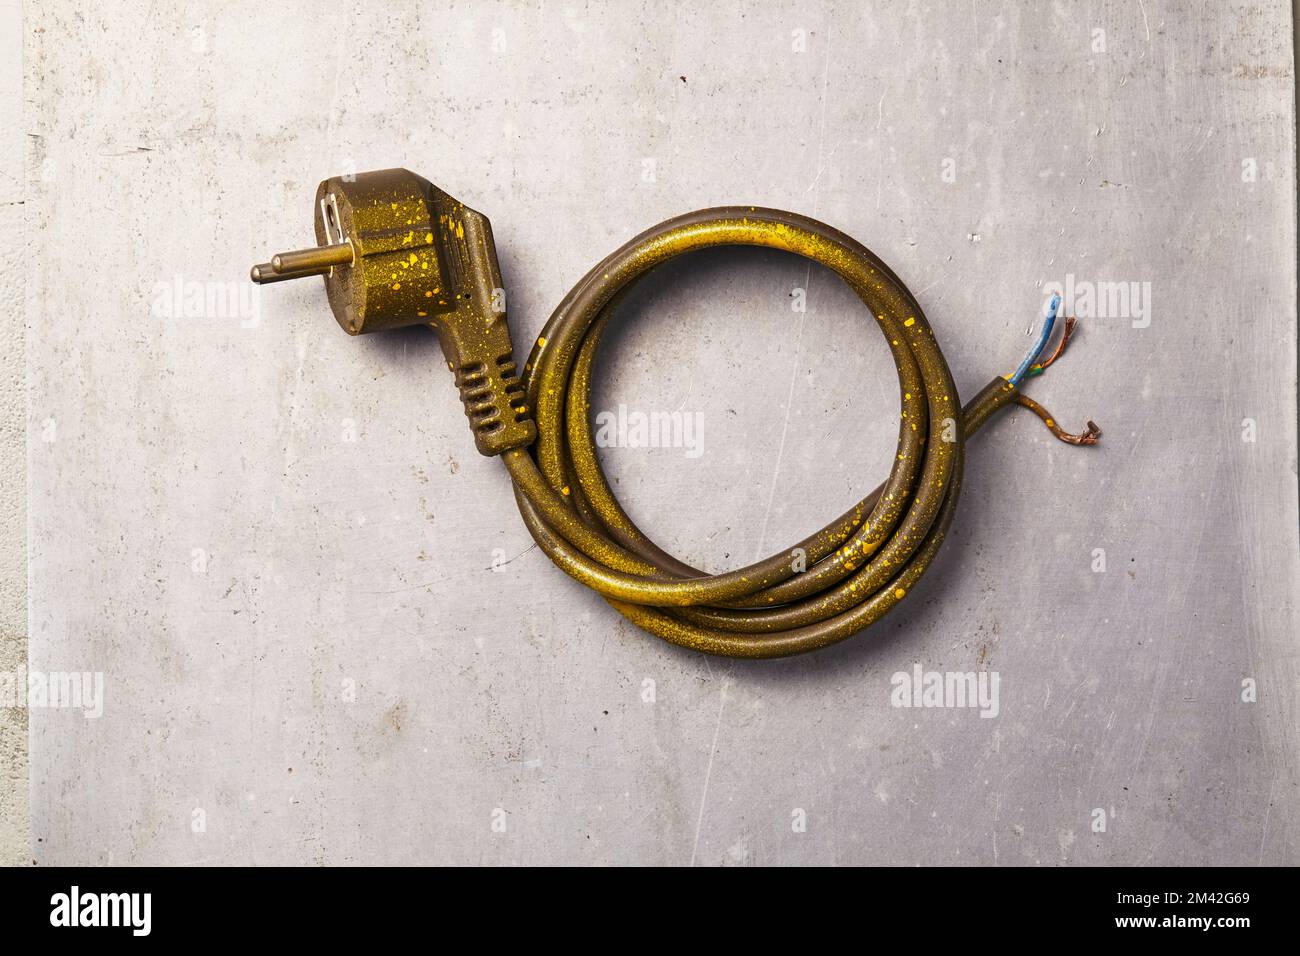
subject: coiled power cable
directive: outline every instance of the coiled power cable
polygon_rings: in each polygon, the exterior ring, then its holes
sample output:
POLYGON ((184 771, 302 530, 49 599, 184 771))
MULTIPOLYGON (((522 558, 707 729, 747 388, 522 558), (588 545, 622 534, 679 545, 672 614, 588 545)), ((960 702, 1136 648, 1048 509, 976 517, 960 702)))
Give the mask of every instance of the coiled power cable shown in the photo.
MULTIPOLYGON (((822 648, 865 629, 906 597, 932 562, 950 526, 961 492, 965 442, 996 410, 1017 402, 1033 407, 1017 388, 1049 340, 1060 299, 1054 300, 1038 342, 1014 375, 995 379, 962 408, 949 368, 920 305, 902 281, 867 247, 823 223, 787 212, 754 208, 717 208, 676 217, 636 237, 595 266, 566 297, 545 326, 526 364, 523 381, 537 425, 537 443, 501 455, 513 479, 519 510, 538 545, 566 573, 600 593, 626 619, 664 640, 711 654, 753 658, 781 657, 822 648), (902 397, 897 451, 888 480, 845 513, 800 542, 744 568, 710 575, 664 552, 635 525, 616 499, 598 459, 590 423, 591 374, 601 338, 623 294, 654 267, 687 252, 722 245, 762 246, 792 252, 832 269, 855 291, 877 321, 894 358, 902 397)), ((1041 417, 1064 440, 1091 445, 1100 433, 1093 425, 1083 437, 1068 435, 1044 412, 1041 417)))
POLYGON ((501 456, 514 483, 519 510, 537 544, 564 572, 600 593, 623 617, 664 640, 703 652, 734 657, 773 658, 815 650, 855 634, 878 620, 912 591, 943 543, 960 498, 966 440, 1000 409, 1017 403, 1035 412, 1061 441, 1092 445, 1101 433, 1092 422, 1081 436, 1067 433, 1019 387, 1057 360, 1074 326, 1070 319, 1052 357, 1039 361, 1051 338, 1060 300, 1053 296, 1039 339, 1014 374, 994 379, 963 407, 944 356, 916 297, 876 255, 849 236, 815 220, 788 212, 750 207, 714 208, 677 217, 639 235, 598 263, 561 302, 536 341, 522 375, 516 374, 491 228, 486 218, 410 171, 395 169, 332 178, 319 185, 316 208, 317 247, 275 256, 251 271, 259 284, 320 274, 338 322, 352 335, 420 323, 436 329, 481 453, 501 456), (855 291, 877 321, 896 365, 901 397, 898 444, 888 480, 839 517, 802 540, 744 568, 707 574, 664 551, 638 528, 619 504, 599 463, 590 421, 591 376, 602 335, 626 293, 653 268, 687 252, 725 245, 761 246, 794 253, 832 269, 855 291))

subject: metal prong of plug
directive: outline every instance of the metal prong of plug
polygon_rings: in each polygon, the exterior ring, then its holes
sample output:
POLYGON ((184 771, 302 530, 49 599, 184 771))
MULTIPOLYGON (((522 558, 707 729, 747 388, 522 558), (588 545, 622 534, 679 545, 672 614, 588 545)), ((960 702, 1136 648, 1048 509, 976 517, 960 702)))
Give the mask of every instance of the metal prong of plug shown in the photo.
POLYGON ((250 274, 254 282, 264 284, 303 277, 328 274, 334 266, 351 265, 355 262, 355 251, 351 242, 346 242, 276 254, 269 263, 255 265, 250 274))
POLYGON ((275 272, 281 274, 323 269, 327 269, 337 265, 352 265, 355 260, 355 251, 351 243, 346 242, 277 254, 272 257, 271 263, 275 272))
POLYGON ((250 277, 255 284, 268 284, 315 275, 324 276, 329 274, 330 268, 323 268, 305 271, 285 273, 276 273, 271 262, 254 265, 250 272, 250 277))
POLYGON ((350 239, 344 235, 335 195, 331 192, 321 199, 321 215, 326 238, 325 243, 314 248, 276 254, 269 263, 263 263, 253 266, 250 272, 251 281, 260 284, 267 284, 310 276, 328 276, 335 266, 354 265, 356 261, 356 250, 350 239))

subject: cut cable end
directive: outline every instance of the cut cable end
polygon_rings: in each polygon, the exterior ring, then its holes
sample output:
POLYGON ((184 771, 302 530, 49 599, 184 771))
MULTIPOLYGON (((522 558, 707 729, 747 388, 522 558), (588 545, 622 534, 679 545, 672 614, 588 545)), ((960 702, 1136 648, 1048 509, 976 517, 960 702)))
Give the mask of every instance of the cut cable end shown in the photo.
POLYGON ((1076 435, 1057 429, 1053 432, 1056 437, 1068 443, 1081 446, 1088 446, 1097 444, 1102 432, 1095 422, 1088 420, 1086 432, 1076 435))

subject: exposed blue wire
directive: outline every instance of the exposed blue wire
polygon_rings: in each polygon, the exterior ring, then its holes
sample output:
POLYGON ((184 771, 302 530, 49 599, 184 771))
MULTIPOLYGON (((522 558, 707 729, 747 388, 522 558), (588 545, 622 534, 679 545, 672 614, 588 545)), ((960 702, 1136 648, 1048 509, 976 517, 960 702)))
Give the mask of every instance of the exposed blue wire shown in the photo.
POLYGON ((1046 317, 1036 343, 1023 360, 1015 372, 1007 379, 1013 387, 1017 386, 1030 369, 1034 365, 1049 342, 1061 303, 1061 298, 1059 294, 1054 293, 1049 303, 1046 317))

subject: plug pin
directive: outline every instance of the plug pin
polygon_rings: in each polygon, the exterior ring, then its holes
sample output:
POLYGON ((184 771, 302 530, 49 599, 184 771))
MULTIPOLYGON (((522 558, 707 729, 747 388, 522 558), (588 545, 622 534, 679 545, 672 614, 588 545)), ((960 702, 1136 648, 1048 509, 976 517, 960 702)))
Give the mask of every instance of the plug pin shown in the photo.
POLYGON ((340 243, 276 254, 269 263, 256 264, 249 273, 253 282, 264 284, 310 276, 328 274, 334 266, 351 265, 355 260, 354 246, 349 242, 340 243))
POLYGON ((316 275, 326 275, 330 272, 330 268, 321 268, 310 270, 285 273, 277 273, 270 262, 254 265, 250 272, 250 277, 253 282, 259 284, 267 284, 316 275))
POLYGON ((352 244, 347 241, 335 244, 277 254, 272 257, 271 264, 276 273, 293 273, 331 267, 338 265, 351 265, 354 261, 355 256, 352 244))

